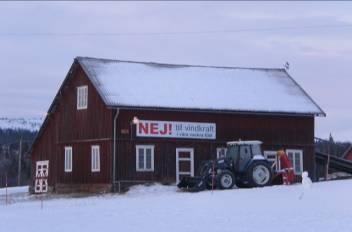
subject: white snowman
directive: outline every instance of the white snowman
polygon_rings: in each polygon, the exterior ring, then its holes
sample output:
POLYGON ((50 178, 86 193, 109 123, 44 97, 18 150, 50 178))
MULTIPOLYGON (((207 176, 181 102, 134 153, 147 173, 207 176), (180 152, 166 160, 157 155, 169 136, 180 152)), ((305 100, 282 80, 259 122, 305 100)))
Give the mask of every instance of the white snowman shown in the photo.
POLYGON ((312 182, 308 175, 308 172, 306 171, 305 170, 302 174, 302 188, 303 186, 302 192, 299 198, 300 199, 302 199, 304 195, 304 194, 307 190, 311 188, 312 184, 312 182))
POLYGON ((306 171, 305 170, 302 174, 302 184, 305 189, 307 189, 311 188, 312 182, 308 175, 308 172, 306 171))

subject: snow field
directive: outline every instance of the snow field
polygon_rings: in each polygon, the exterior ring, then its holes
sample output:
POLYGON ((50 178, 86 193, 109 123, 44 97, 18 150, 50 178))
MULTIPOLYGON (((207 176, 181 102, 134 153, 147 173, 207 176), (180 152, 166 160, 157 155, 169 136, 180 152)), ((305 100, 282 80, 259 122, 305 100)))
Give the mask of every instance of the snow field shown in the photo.
MULTIPOLYGON (((21 201, 5 206, 4 202, 0 202, 1 231, 61 231, 81 231, 88 232, 109 230, 130 232, 137 231, 171 231, 220 231, 224 232, 231 231, 278 231, 282 232, 299 231, 331 231, 348 232, 352 231, 352 208, 350 202, 352 190, 352 180, 344 180, 318 183, 314 183, 310 189, 303 188, 301 184, 290 186, 279 186, 251 189, 236 189, 224 191, 206 191, 198 193, 191 193, 179 192, 175 186, 169 186, 155 185, 147 187, 143 186, 136 186, 124 195, 110 194, 81 198, 62 198, 45 200, 43 210, 40 206, 40 201, 32 197, 25 201, 21 201), (300 197, 304 191, 304 197, 300 197)), ((3 197, 3 189, 0 189, 0 196, 3 197)))

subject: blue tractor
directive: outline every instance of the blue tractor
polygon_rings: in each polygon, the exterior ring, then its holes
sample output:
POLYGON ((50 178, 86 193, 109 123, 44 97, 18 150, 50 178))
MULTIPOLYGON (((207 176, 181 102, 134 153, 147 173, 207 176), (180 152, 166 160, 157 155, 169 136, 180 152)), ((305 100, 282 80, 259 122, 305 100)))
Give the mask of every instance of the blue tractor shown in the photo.
POLYGON ((227 143, 227 149, 225 157, 214 160, 209 160, 202 163, 199 168, 198 172, 198 176, 192 177, 183 177, 177 186, 181 189, 192 191, 199 191, 207 189, 231 189, 235 184, 239 187, 261 187, 271 185, 273 177, 273 173, 270 162, 263 156, 261 148, 262 141, 234 141, 227 143))

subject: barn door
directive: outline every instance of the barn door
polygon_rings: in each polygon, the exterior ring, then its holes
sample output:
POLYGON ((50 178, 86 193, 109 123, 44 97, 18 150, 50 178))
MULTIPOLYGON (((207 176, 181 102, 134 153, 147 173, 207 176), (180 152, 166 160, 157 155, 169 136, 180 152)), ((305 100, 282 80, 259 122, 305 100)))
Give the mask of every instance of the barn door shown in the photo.
POLYGON ((178 182, 185 176, 194 176, 194 149, 192 148, 176 148, 176 183, 180 183, 178 182))

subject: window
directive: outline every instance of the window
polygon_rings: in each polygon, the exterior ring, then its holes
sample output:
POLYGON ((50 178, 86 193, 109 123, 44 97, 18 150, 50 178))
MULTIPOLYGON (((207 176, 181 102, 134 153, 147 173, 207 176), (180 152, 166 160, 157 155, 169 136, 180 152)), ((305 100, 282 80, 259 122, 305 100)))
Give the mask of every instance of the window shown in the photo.
POLYGON ((258 155, 262 155, 260 147, 260 145, 256 144, 254 144, 250 147, 252 148, 252 152, 253 156, 258 155))
POLYGON ((277 151, 264 151, 264 156, 271 164, 272 170, 277 171, 281 169, 280 164, 280 162, 277 157, 277 151))
POLYGON ((87 109, 88 101, 88 86, 79 86, 81 87, 77 87, 77 109, 79 110, 83 109, 87 109))
POLYGON ((154 171, 154 146, 152 145, 136 145, 136 170, 139 171, 154 171))
POLYGON ((72 172, 72 147, 68 146, 66 147, 65 148, 65 159, 64 164, 65 172, 72 172))
POLYGON ((297 175, 301 174, 303 170, 303 151, 301 150, 297 150, 289 149, 287 150, 286 151, 287 155, 293 166, 294 172, 297 175))
POLYGON ((216 147, 216 152, 218 160, 220 158, 225 158, 227 149, 226 147, 218 147, 217 149, 216 147))
POLYGON ((237 159, 239 154, 239 150, 238 146, 229 146, 226 152, 227 157, 231 157, 234 161, 235 160, 237 159))
POLYGON ((251 146, 243 145, 241 146, 240 147, 240 152, 241 158, 243 158, 245 160, 249 160, 251 158, 250 147, 251 146))
POLYGON ((95 146, 91 146, 91 171, 94 172, 99 172, 100 170, 100 147, 97 145, 93 145, 95 146))

